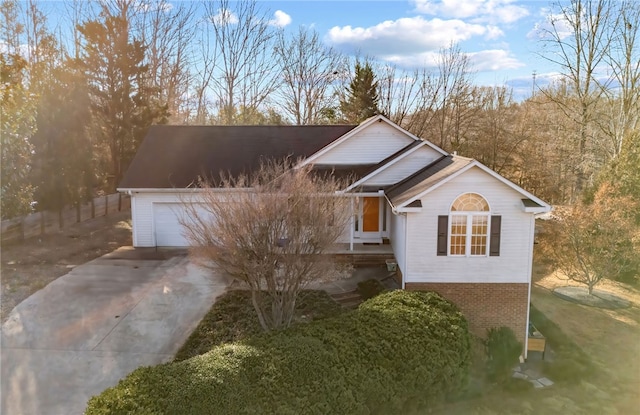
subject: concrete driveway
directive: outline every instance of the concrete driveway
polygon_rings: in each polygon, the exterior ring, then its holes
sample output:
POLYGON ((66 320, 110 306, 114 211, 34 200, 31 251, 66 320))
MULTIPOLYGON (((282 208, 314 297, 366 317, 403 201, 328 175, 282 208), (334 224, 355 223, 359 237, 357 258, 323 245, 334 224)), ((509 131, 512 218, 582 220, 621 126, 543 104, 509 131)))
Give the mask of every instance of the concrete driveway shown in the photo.
POLYGON ((88 399, 115 384, 135 368, 169 361, 214 302, 215 297, 223 293, 229 283, 226 279, 192 265, 184 254, 175 256, 153 250, 121 249, 75 268, 19 304, 2 327, 0 380, 1 386, 1 414, 67 415, 83 413, 88 399))

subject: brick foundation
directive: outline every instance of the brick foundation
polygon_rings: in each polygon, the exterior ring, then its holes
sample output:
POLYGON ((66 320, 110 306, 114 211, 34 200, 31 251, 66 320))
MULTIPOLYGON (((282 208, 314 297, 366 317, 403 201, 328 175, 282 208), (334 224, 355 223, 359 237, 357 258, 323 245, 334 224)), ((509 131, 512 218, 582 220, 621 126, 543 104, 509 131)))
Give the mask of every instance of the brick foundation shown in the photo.
POLYGON ((527 320, 528 298, 528 284, 516 283, 406 283, 405 289, 414 290, 435 291, 458 306, 468 320, 471 332, 484 338, 488 328, 504 326, 510 327, 524 347, 527 320))

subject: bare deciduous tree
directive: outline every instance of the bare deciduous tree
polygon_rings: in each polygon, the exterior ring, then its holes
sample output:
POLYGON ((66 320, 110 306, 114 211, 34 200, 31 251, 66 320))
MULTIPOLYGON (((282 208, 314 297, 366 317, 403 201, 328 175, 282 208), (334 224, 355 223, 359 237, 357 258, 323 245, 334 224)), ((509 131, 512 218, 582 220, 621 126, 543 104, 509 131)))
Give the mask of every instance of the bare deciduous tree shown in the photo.
POLYGON ((252 301, 262 327, 266 330, 288 327, 292 320, 298 295, 310 282, 322 280, 336 275, 336 267, 326 253, 343 232, 348 220, 348 199, 337 194, 338 182, 332 178, 313 175, 309 167, 295 169, 290 161, 265 163, 253 176, 225 177, 214 187, 212 182, 201 182, 201 191, 184 203, 186 214, 180 221, 185 230, 185 235, 192 246, 192 254, 202 265, 215 267, 248 286, 252 294, 252 301), (263 295, 269 300, 263 302, 263 295))
POLYGON ((462 132, 466 118, 466 112, 471 95, 471 65, 468 57, 457 44, 452 44, 447 48, 440 51, 438 59, 438 81, 434 92, 438 98, 436 119, 437 143, 441 148, 456 150, 462 140, 462 132))
POLYGON ((430 120, 437 97, 432 91, 435 84, 434 76, 425 68, 411 71, 401 70, 393 65, 386 65, 377 69, 379 92, 379 107, 382 113, 395 123, 402 126, 417 135, 421 134, 419 124, 423 128, 430 124, 430 120))
MULTIPOLYGON (((570 121, 577 125, 576 138, 576 151, 585 157, 597 143, 598 138, 593 136, 593 125, 597 120, 596 104, 610 85, 612 77, 603 77, 599 73, 605 64, 617 23, 615 12, 615 0, 572 0, 568 3, 556 3, 553 8, 554 13, 549 16, 550 29, 542 30, 541 35, 545 46, 549 49, 548 53, 543 52, 542 56, 561 68, 563 77, 576 99, 565 101, 555 101, 560 109, 570 121)), ((586 158, 576 165, 576 195, 582 191, 594 172, 586 158)))
POLYGON ((262 11, 255 0, 240 0, 232 3, 228 0, 220 0, 206 4, 206 10, 214 37, 213 41, 217 52, 214 66, 210 68, 216 72, 211 78, 215 87, 213 93, 218 97, 219 115, 220 121, 228 125, 246 123, 241 114, 235 114, 238 108, 257 110, 278 87, 280 76, 276 70, 277 62, 273 57, 274 29, 270 26, 267 14, 262 11))
POLYGON ((515 158, 519 149, 529 137, 526 131, 522 131, 522 126, 518 119, 519 107, 513 99, 511 90, 505 87, 497 86, 493 87, 474 87, 472 95, 476 97, 475 105, 479 111, 472 124, 471 132, 464 149, 475 158, 498 173, 504 175, 508 175, 516 163, 515 158))
POLYGON ((639 128, 640 116, 640 49, 638 45, 640 34, 640 8, 635 1, 622 1, 619 7, 618 20, 610 47, 606 52, 607 55, 605 59, 613 74, 615 81, 611 88, 605 91, 607 99, 603 106, 607 116, 602 124, 604 132, 611 139, 608 148, 610 158, 617 158, 624 148, 624 139, 639 128))
POLYGON ((293 119, 295 124, 302 125, 323 123, 325 120, 323 115, 331 102, 331 86, 340 68, 342 57, 337 51, 324 45, 319 38, 317 32, 300 26, 297 34, 288 39, 282 31, 278 35, 275 52, 283 80, 280 92, 283 108, 293 119))
POLYGON ((152 90, 157 91, 159 101, 167 104, 170 115, 170 121, 182 124, 189 119, 188 96, 190 85, 191 43, 195 35, 195 27, 192 23, 195 13, 195 8, 192 4, 180 3, 172 5, 165 0, 158 0, 153 2, 142 3, 133 23, 145 48, 145 62, 148 68, 147 82, 152 90))
POLYGON ((569 279, 587 286, 590 295, 595 287, 603 278, 615 279, 637 260, 634 245, 634 214, 638 204, 629 196, 615 196, 612 186, 604 184, 595 195, 594 202, 590 205, 579 203, 568 209, 557 213, 559 218, 553 239, 552 257, 559 270, 569 279))

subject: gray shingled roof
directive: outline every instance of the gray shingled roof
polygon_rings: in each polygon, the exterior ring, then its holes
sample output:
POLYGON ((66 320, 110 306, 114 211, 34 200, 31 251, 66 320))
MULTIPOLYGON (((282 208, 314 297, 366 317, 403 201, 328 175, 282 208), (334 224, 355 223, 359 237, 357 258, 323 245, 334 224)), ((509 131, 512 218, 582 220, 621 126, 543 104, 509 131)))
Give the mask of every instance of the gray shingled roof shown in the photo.
POLYGON ((431 187, 472 163, 475 160, 454 155, 449 155, 440 158, 402 181, 388 188, 385 192, 387 196, 394 206, 398 206, 411 199, 417 196, 431 187))
POLYGON ((353 129, 356 125, 288 126, 177 126, 160 125, 151 127, 119 186, 120 189, 165 188, 184 188, 197 181, 198 177, 207 177, 215 182, 223 172, 236 176, 242 173, 249 173, 259 167, 260 163, 268 159, 299 158, 308 157, 353 129))

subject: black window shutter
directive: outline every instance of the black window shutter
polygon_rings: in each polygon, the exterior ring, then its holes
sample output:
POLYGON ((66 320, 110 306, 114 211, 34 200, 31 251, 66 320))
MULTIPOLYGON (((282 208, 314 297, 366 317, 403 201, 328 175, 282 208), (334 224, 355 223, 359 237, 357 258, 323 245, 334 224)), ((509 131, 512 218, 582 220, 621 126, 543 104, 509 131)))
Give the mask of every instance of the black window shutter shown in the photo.
POLYGON ((501 228, 501 216, 491 216, 490 242, 490 256, 500 256, 500 250, 501 228))
POLYGON ((446 256, 447 254, 448 225, 448 218, 447 214, 442 216, 438 216, 438 221, 437 244, 437 256, 446 256))

